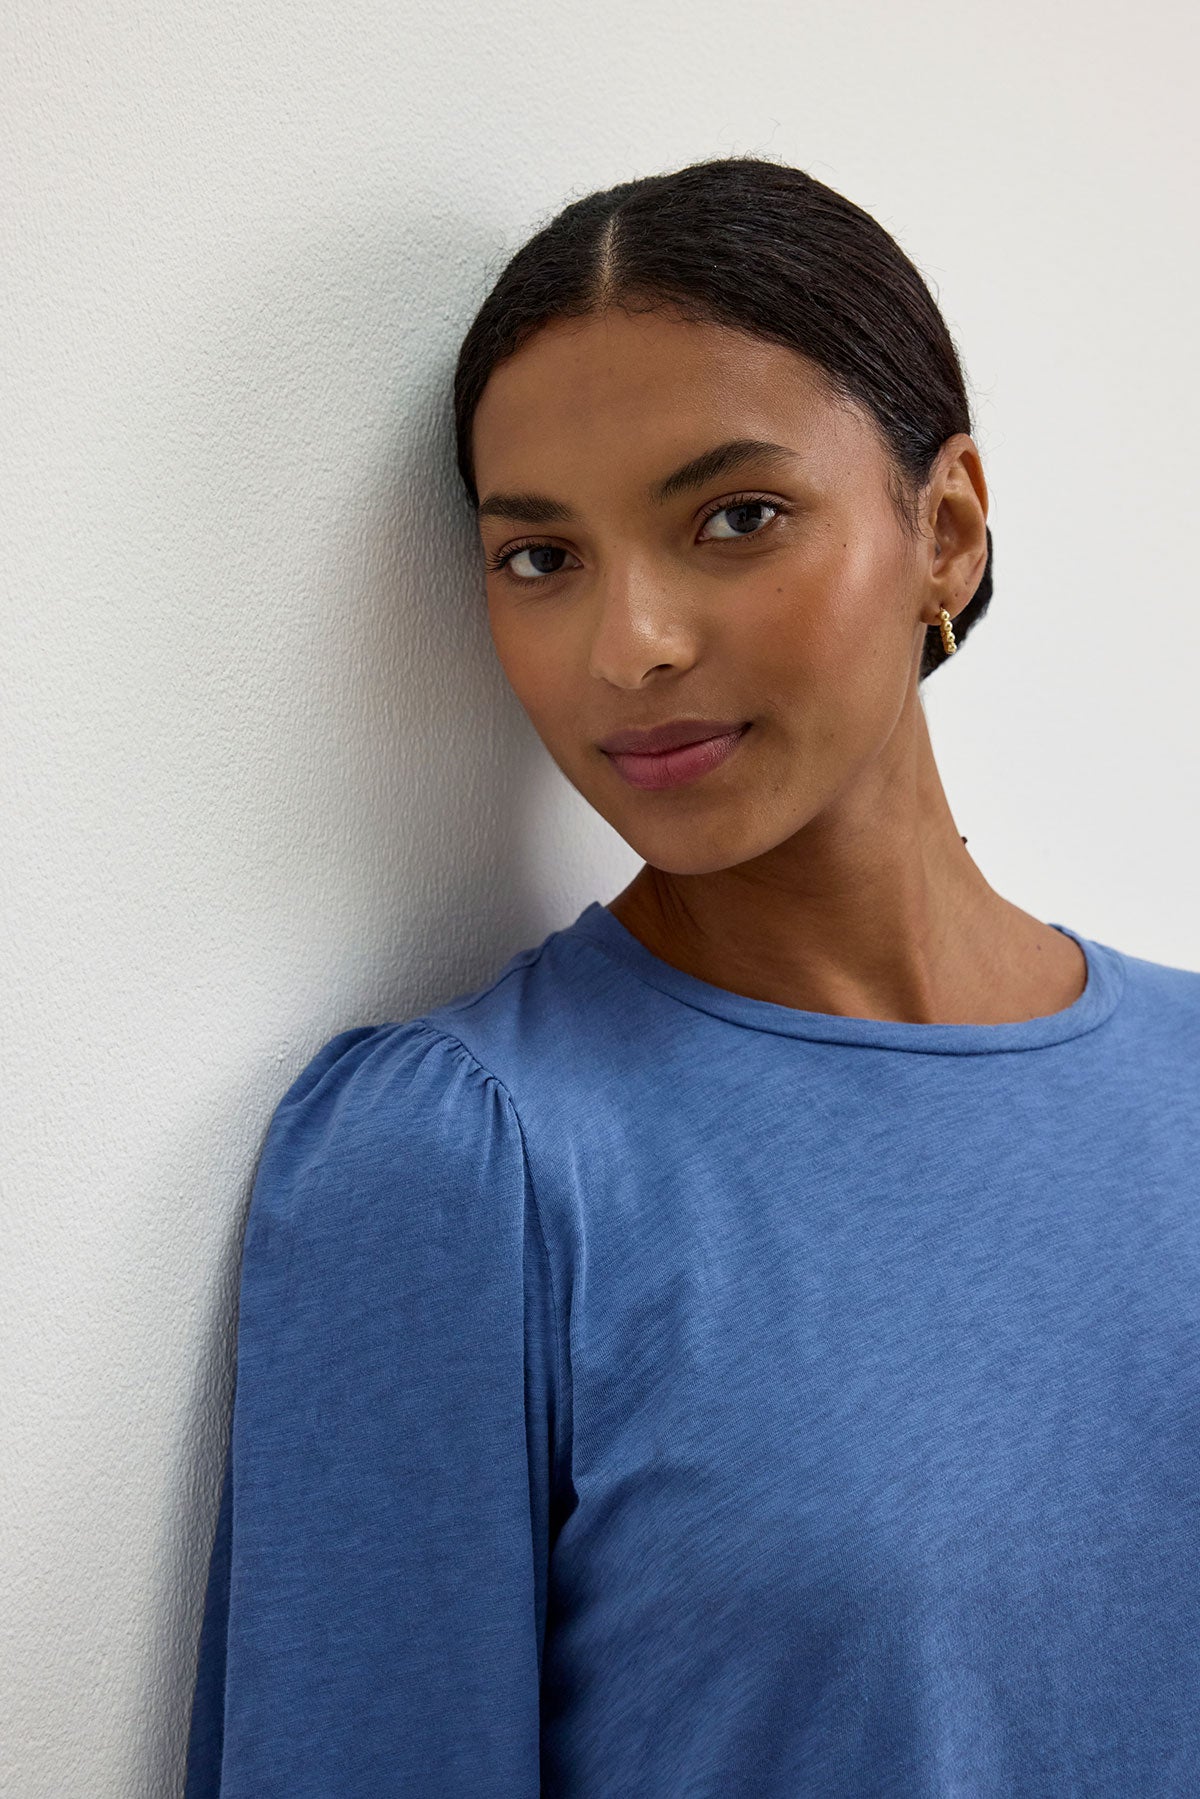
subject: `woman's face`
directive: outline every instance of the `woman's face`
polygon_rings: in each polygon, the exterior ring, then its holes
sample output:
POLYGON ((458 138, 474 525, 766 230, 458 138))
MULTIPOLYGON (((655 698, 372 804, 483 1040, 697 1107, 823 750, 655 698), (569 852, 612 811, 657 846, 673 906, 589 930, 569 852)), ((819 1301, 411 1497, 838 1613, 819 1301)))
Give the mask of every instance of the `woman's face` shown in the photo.
MULTIPOLYGON (((917 708, 917 675, 924 634, 944 596, 928 578, 936 568, 934 532, 907 536, 889 499, 887 454, 869 413, 831 399, 813 365, 795 352, 724 326, 684 322, 672 313, 610 313, 547 325, 491 374, 475 415, 473 441, 490 626, 503 672, 545 746, 567 779, 648 864, 669 873, 702 874, 767 855, 836 804, 882 758, 901 756, 902 720, 917 708), (727 758, 690 779, 659 787, 634 786, 599 743, 615 730, 664 724, 685 717, 749 725, 727 758), (677 483, 665 497, 656 491, 669 475, 734 439, 780 445, 677 483)), ((961 544, 960 505, 937 532, 961 544)), ((972 485, 959 464, 950 477, 959 490, 972 485)))

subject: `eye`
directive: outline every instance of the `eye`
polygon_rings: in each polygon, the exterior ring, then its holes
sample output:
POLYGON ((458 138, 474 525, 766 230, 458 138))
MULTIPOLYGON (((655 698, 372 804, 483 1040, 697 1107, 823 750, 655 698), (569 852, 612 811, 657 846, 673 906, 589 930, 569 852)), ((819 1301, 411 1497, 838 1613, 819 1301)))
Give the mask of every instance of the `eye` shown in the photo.
POLYGON ((518 573, 512 566, 519 557, 543 558, 570 554, 558 546, 534 541, 514 546, 496 556, 487 558, 486 565, 490 572, 506 571, 512 579, 527 584, 538 584, 564 571, 560 567, 534 566, 532 573, 524 572, 518 573))
POLYGON ((710 541, 731 541, 739 537, 761 534, 762 529, 774 522, 774 517, 755 522, 754 513, 765 510, 777 516, 785 509, 776 502, 752 496, 737 496, 732 500, 723 502, 706 516, 704 524, 725 514, 730 514, 735 524, 728 535, 719 535, 710 541))

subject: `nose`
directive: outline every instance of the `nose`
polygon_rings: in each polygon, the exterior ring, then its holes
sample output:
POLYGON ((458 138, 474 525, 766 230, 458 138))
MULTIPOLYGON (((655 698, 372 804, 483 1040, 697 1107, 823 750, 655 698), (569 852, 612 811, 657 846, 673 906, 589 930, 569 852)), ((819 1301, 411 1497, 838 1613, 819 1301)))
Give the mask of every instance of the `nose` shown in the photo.
POLYGON ((662 575, 630 560, 609 569, 596 584, 590 617, 589 672, 597 679, 619 688, 638 689, 650 675, 685 671, 695 662, 698 651, 696 622, 683 598, 662 575))

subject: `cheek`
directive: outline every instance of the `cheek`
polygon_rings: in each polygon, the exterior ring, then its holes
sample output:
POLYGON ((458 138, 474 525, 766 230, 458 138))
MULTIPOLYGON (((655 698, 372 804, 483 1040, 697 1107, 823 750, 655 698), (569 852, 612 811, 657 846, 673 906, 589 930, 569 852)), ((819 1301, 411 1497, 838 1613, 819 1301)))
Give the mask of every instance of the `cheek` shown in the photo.
POLYGON ((750 683, 748 690, 762 696, 764 716, 776 716, 790 731, 826 741, 872 740, 889 729, 907 689, 911 648, 903 564, 889 545, 886 551, 843 533, 820 544, 819 551, 775 570, 739 606, 735 648, 729 649, 750 683))
POLYGON ((824 567, 808 556, 801 564, 779 565, 739 593, 727 619, 722 655, 748 675, 759 693, 775 697, 783 709, 816 701, 843 684, 849 664, 861 656, 866 634, 860 629, 861 603, 856 587, 832 557, 824 567))
POLYGON ((527 614, 520 615, 499 604, 489 609, 489 623, 495 653, 507 682, 546 745, 557 745, 569 730, 571 718, 578 718, 578 671, 571 646, 548 629, 538 629, 527 614))

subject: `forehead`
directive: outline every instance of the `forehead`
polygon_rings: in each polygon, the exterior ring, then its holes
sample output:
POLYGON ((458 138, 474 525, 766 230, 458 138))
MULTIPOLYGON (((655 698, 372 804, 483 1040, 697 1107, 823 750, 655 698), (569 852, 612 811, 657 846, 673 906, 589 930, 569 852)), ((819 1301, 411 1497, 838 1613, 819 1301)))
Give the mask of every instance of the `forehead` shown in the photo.
POLYGON ((670 312, 634 314, 613 310, 583 319, 552 321, 491 372, 475 414, 472 439, 477 490, 537 486, 555 490, 614 474, 643 483, 724 438, 755 437, 795 447, 818 477, 852 461, 873 465, 879 453, 876 434, 862 408, 833 397, 819 367, 793 349, 723 325, 687 321, 670 312))

